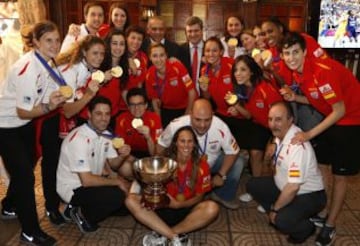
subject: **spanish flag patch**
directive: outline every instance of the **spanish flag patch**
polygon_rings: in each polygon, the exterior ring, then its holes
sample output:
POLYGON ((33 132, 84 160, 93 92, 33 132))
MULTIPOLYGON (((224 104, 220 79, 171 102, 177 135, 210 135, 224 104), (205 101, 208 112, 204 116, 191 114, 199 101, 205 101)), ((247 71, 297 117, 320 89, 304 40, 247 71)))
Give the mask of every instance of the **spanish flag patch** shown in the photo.
POLYGON ((294 170, 289 170, 289 177, 293 178, 297 178, 300 177, 300 170, 296 169, 292 169, 294 170))
POLYGON ((335 91, 333 89, 329 83, 328 83, 324 85, 319 87, 319 89, 323 96, 326 100, 336 97, 335 91))

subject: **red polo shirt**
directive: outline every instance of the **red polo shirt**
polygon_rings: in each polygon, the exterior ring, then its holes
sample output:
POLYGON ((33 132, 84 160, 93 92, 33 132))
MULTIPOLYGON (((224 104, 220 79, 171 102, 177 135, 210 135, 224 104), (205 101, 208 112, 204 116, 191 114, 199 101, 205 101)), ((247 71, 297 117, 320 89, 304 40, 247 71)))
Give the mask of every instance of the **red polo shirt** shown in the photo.
MULTIPOLYGON (((126 144, 130 145, 132 150, 137 151, 148 151, 148 148, 146 140, 143 134, 139 133, 137 130, 132 127, 131 123, 134 118, 134 116, 128 111, 122 113, 117 117, 116 121, 115 134, 124 138, 126 144)), ((143 115, 142 119, 144 124, 149 127, 150 131, 150 135, 155 144, 157 139, 160 135, 162 131, 161 119, 155 112, 146 111, 143 115)))
POLYGON ((320 112, 326 116, 332 112, 332 105, 343 100, 346 110, 344 117, 339 120, 336 124, 339 125, 360 125, 360 82, 352 75, 351 71, 336 61, 331 59, 322 60, 306 58, 302 75, 296 72, 293 73, 295 81, 299 84, 300 88, 311 104, 320 112))
POLYGON ((154 65, 150 67, 147 73, 146 78, 146 89, 149 99, 160 98, 162 103, 162 107, 168 109, 185 109, 188 105, 188 95, 189 91, 195 88, 194 84, 191 79, 186 69, 182 63, 178 61, 172 61, 166 60, 166 73, 164 79, 159 79, 156 73, 156 69, 154 65))
POLYGON ((211 180, 210 171, 207 161, 201 160, 199 164, 199 169, 197 175, 197 179, 193 189, 191 189, 190 184, 192 172, 193 164, 191 160, 186 164, 185 170, 177 169, 175 174, 176 176, 175 180, 167 184, 167 191, 171 196, 175 198, 180 193, 184 194, 186 200, 190 199, 199 194, 203 194, 211 190, 211 180))
POLYGON ((221 60, 219 70, 214 74, 212 70, 207 71, 207 65, 204 65, 201 70, 201 75, 205 75, 208 71, 209 84, 208 87, 208 91, 212 99, 213 99, 217 106, 216 111, 218 113, 225 116, 231 116, 227 111, 229 106, 226 102, 224 98, 227 93, 233 91, 233 86, 231 76, 231 72, 234 61, 232 58, 226 57, 222 57, 221 60))
POLYGON ((270 106, 274 103, 283 100, 282 97, 277 90, 273 87, 271 83, 265 81, 261 81, 255 88, 250 97, 248 101, 245 105, 245 108, 249 111, 252 116, 252 120, 257 123, 267 128, 268 128, 268 114, 270 106))

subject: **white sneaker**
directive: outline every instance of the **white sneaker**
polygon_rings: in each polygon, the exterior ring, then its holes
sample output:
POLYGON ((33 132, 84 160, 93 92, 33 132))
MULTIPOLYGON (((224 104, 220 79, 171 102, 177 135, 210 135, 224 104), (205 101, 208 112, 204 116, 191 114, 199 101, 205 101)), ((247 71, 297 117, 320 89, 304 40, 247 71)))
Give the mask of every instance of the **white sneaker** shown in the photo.
POLYGON ((171 241, 169 245, 172 246, 192 246, 191 240, 190 239, 187 234, 181 234, 181 235, 174 237, 171 241))
POLYGON ((167 238, 153 231, 144 236, 143 239, 142 244, 143 242, 143 246, 166 246, 167 244, 167 238))
POLYGON ((249 193, 245 193, 239 196, 239 200, 242 202, 246 202, 247 203, 253 200, 253 198, 249 193))
POLYGON ((261 213, 266 213, 265 209, 260 205, 257 206, 257 211, 261 213))

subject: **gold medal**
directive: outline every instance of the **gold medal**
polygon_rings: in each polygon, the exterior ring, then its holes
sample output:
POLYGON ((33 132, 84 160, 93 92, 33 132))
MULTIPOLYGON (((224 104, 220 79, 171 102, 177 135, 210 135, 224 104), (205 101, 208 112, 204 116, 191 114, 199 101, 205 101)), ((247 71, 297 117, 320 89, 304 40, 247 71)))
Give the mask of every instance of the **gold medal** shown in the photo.
POLYGON ((184 201, 185 201, 185 197, 183 193, 180 193, 176 195, 176 200, 181 202, 184 201))
POLYGON ((227 104, 231 105, 235 105, 237 103, 238 99, 237 95, 233 94, 230 94, 232 95, 228 97, 226 101, 227 103, 227 104))
POLYGON ((100 83, 104 82, 105 76, 105 74, 100 70, 96 70, 98 71, 93 72, 91 76, 91 79, 94 80, 98 81, 100 83))
POLYGON ((117 67, 113 67, 111 70, 111 75, 114 77, 119 78, 123 73, 123 69, 119 66, 115 66, 117 67))
POLYGON ((209 84, 209 80, 208 76, 204 75, 202 75, 199 79, 199 83, 208 84, 209 84))

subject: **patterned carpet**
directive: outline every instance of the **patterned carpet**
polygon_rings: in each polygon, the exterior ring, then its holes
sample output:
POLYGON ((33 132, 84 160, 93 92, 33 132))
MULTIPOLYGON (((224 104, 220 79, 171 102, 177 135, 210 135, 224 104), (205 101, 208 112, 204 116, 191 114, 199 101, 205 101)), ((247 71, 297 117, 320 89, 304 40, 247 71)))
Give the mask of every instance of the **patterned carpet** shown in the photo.
MULTIPOLYGON (((289 245, 285 236, 280 234, 268 225, 266 216, 256 211, 256 202, 251 202, 247 204, 243 204, 239 210, 233 211, 222 208, 219 216, 212 224, 200 231, 194 232, 190 236, 194 245, 207 245, 211 246, 224 245, 237 245, 245 246, 262 245, 266 246, 275 245, 289 245)), ((53 226, 44 215, 44 208, 40 178, 40 168, 37 164, 36 173, 36 186, 37 206, 42 228, 47 232, 59 240, 57 245, 140 245, 144 234, 148 232, 148 229, 139 224, 130 216, 119 216, 111 217, 101 223, 98 231, 84 235, 80 233, 75 224, 69 224, 59 227, 53 226)), ((338 221, 336 239, 333 245, 350 246, 360 245, 360 174, 351 179, 349 186, 345 205, 338 221)), ((0 245, 21 245, 18 240, 20 231, 15 229, 10 238, 7 242, 0 242, 0 245)), ((0 226, 0 234, 10 233, 7 224, 14 222, 1 221, 0 226)), ((249 179, 249 174, 243 174, 242 183, 239 188, 239 194, 243 193, 245 181, 249 179)), ((0 199, 4 196, 6 191, 4 183, 0 181, 0 199)), ((314 245, 315 236, 312 236, 304 245, 314 245)))

